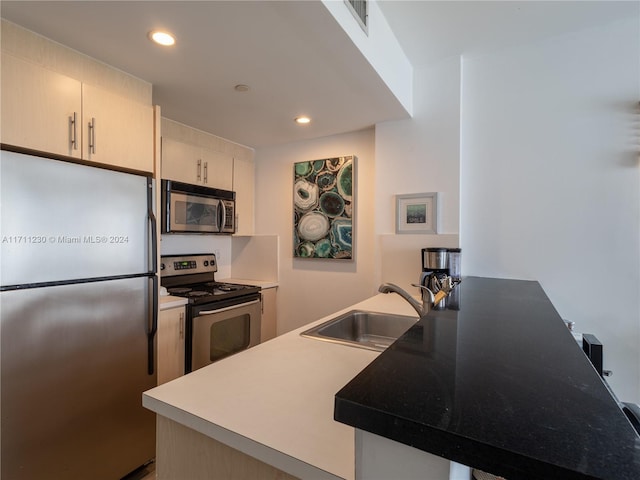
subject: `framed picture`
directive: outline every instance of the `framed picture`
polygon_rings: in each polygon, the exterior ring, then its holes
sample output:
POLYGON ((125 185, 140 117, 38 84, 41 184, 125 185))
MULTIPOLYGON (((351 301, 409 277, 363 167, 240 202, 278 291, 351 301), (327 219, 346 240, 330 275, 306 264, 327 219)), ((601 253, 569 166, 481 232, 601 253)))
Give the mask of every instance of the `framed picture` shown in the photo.
POLYGON ((434 234, 438 233, 438 192, 427 193, 396 195, 396 234, 434 234))
POLYGON ((300 258, 353 260, 353 246, 355 203, 355 155, 346 156, 298 162, 294 164, 293 189, 294 210, 293 227, 293 256, 300 258))

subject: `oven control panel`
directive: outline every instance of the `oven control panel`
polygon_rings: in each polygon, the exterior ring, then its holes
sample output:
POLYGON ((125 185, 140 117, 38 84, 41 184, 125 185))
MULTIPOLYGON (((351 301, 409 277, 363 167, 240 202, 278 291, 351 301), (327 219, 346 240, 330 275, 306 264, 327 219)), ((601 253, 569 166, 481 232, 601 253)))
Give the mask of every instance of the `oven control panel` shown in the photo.
POLYGON ((169 276, 202 273, 217 272, 217 263, 215 254, 201 254, 174 256, 162 256, 161 261, 160 268, 162 276, 169 276))

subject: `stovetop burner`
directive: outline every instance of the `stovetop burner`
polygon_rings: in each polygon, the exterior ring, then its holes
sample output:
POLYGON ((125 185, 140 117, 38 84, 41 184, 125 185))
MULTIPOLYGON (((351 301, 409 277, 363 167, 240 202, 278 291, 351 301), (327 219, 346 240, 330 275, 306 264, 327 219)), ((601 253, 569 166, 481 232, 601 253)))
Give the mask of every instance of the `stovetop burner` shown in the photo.
POLYGON ((248 287, 245 285, 235 284, 223 283, 213 282, 209 282, 205 284, 205 285, 221 291, 234 291, 243 289, 248 287))
POLYGON ((238 284, 233 284, 213 282, 206 282, 202 283, 191 284, 183 287, 174 287, 168 288, 168 293, 172 295, 187 298, 190 304, 196 304, 211 303, 226 300, 233 298, 241 298, 254 295, 260 291, 260 287, 238 284))
POLYGON ((167 292, 173 295, 182 295, 187 293, 191 291, 193 289, 184 287, 185 288, 169 288, 167 292))
POLYGON ((168 289, 168 294, 188 298, 189 304, 196 305, 208 304, 213 302, 224 301, 237 298, 240 302, 244 297, 251 296, 255 297, 260 291, 260 287, 216 281, 214 275, 217 270, 217 261, 214 254, 200 254, 184 256, 163 256, 161 268, 161 284, 168 289))
POLYGON ((210 293, 206 291, 202 291, 196 290, 195 291, 191 291, 186 294, 189 297, 200 297, 210 295, 210 293))

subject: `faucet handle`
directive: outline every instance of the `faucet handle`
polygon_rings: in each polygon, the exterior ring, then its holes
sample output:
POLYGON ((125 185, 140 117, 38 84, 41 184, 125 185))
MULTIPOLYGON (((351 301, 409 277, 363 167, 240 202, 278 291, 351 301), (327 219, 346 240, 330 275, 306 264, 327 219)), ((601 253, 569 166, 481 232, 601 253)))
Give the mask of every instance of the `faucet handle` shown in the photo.
POLYGON ((441 302, 444 298, 448 296, 450 290, 440 289, 435 295, 431 290, 426 287, 415 284, 411 285, 423 289, 423 302, 427 300, 424 295, 428 295, 428 300, 430 304, 435 305, 441 302))
POLYGON ((430 304, 433 304, 435 299, 435 295, 434 294, 430 289, 425 286, 417 284, 410 284, 413 286, 418 288, 422 290, 422 297, 423 301, 428 300, 430 304))

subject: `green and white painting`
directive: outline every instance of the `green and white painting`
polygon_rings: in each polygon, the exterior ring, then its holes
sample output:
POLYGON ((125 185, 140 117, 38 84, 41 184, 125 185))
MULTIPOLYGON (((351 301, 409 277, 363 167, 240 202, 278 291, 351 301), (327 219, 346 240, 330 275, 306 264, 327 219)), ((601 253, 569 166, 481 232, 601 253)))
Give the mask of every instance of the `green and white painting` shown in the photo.
POLYGON ((354 183, 355 156, 345 156, 294 163, 294 257, 330 259, 353 259, 353 217, 355 210, 354 183))

